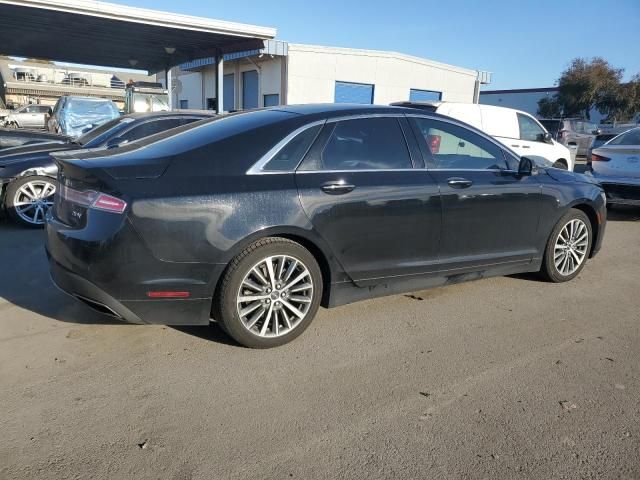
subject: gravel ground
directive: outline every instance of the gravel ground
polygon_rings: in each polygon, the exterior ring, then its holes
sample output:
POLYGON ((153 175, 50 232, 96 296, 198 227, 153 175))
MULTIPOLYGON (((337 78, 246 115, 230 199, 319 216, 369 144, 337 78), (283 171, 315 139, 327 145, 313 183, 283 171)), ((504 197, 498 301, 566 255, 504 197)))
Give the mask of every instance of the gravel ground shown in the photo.
POLYGON ((97 314, 56 290, 48 279, 41 232, 0 225, 0 479, 279 479, 500 478, 509 479, 640 478, 640 209, 612 211, 604 248, 575 281, 560 285, 544 283, 531 276, 503 277, 369 301, 321 312, 307 332, 295 342, 275 350, 253 351, 235 346, 217 327, 180 328, 124 325, 97 314))

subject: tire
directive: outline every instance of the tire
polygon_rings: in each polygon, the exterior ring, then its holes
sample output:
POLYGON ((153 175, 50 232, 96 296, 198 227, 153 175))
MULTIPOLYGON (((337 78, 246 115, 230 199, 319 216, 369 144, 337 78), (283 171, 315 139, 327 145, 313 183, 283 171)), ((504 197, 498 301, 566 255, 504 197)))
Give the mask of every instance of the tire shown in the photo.
POLYGON ((8 215, 17 223, 23 226, 31 228, 43 228, 45 217, 48 210, 53 204, 53 197, 57 188, 57 184, 55 180, 49 177, 43 176, 29 176, 15 180, 9 184, 6 190, 5 201, 5 205, 8 215))
POLYGON ((552 231, 546 246, 541 272, 547 280, 556 283, 569 281, 576 277, 583 269, 589 257, 593 239, 592 227, 589 219, 585 213, 576 209, 570 209, 558 222, 552 231), (586 239, 582 237, 586 234, 586 239))
POLYGON ((568 170, 568 166, 567 162, 563 159, 559 159, 551 166, 554 168, 568 170))
POLYGON ((284 238, 268 237, 251 244, 231 261, 224 274, 213 305, 213 315, 225 332, 242 345, 252 348, 272 348, 288 343, 303 333, 316 315, 322 297, 323 281, 320 269, 314 256, 300 244, 284 238), (271 262, 273 281, 269 275, 267 262, 271 262), (256 300, 240 301, 251 297, 261 297, 256 300), (290 289, 282 288, 288 284, 290 289), (272 291, 271 284, 276 287, 272 291), (279 284, 278 279, 284 280, 279 284))
POLYGON ((9 129, 17 129, 18 127, 16 123, 12 122, 8 123, 7 123, 5 127, 9 129))

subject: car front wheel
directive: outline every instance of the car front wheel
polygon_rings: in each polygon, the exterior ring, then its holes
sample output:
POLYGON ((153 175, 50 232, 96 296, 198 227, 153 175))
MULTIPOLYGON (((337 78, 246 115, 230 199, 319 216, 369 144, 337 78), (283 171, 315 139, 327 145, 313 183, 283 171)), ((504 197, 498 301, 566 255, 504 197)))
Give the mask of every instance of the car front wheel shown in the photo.
POLYGON ((213 315, 227 333, 242 345, 252 348, 269 348, 278 346, 289 342, 301 334, 310 324, 317 312, 322 295, 323 287, 321 271, 314 256, 300 244, 284 238, 270 237, 258 241, 249 246, 232 260, 224 275, 214 304, 213 315))
POLYGON ((554 227, 547 244, 541 273, 550 281, 559 283, 571 280, 581 272, 588 258, 592 243, 592 227, 589 219, 582 210, 571 209, 554 227))
POLYGON ((7 188, 5 203, 7 211, 11 218, 18 223, 24 226, 34 228, 39 228, 44 225, 46 214, 53 204, 54 196, 56 189, 56 182, 51 178, 43 176, 31 176, 18 179, 11 182, 7 188))

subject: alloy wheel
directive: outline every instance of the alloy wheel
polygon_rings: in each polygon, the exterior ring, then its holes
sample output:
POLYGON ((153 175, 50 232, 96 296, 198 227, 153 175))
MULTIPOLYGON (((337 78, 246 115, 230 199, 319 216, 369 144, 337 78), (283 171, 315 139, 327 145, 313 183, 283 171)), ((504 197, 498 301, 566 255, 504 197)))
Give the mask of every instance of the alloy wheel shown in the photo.
POLYGON ((585 223, 579 219, 572 219, 563 227, 558 236, 555 243, 554 254, 554 263, 557 271, 564 276, 569 276, 576 272, 585 260, 589 243, 589 231, 585 223))
POLYGON ((309 312, 313 299, 314 288, 312 276, 308 268, 300 259, 287 255, 278 255, 265 258, 253 266, 245 276, 237 294, 237 312, 244 327, 253 334, 262 337, 278 337, 288 334, 299 325, 309 312))
POLYGON ((16 192, 14 196, 13 206, 17 215, 24 221, 29 224, 36 225, 40 225, 44 224, 46 214, 52 206, 56 188, 53 183, 43 180, 33 180, 22 185, 16 192))

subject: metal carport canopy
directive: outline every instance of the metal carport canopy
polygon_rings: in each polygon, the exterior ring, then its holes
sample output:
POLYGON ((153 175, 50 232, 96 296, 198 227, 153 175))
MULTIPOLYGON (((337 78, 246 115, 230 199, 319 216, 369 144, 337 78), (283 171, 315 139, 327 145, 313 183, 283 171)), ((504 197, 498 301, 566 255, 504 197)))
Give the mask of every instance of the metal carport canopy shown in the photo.
POLYGON ((170 13, 86 0, 0 0, 0 54, 75 63, 146 70, 155 73, 194 59, 226 53, 262 48, 264 40, 271 39, 277 34, 275 29, 170 13))

